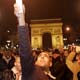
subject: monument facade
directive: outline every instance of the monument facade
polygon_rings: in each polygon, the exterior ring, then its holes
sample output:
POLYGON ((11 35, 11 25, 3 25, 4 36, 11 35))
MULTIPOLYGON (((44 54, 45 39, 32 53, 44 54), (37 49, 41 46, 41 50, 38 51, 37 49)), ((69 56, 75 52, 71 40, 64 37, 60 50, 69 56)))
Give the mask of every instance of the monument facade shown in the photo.
POLYGON ((63 35, 62 28, 63 22, 62 24, 61 19, 45 19, 41 20, 32 20, 30 25, 31 29, 31 44, 32 48, 58 48, 64 45, 63 42, 63 35))

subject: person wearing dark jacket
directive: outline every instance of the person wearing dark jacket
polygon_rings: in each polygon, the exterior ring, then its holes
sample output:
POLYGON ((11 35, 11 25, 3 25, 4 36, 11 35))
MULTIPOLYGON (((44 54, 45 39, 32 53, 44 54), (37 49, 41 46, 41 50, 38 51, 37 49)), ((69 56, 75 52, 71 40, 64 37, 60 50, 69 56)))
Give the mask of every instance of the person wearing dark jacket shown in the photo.
POLYGON ((22 80, 52 80, 57 79, 53 76, 52 76, 49 70, 49 68, 52 64, 50 56, 49 58, 49 53, 48 52, 44 52, 40 53, 40 54, 37 59, 36 63, 34 65, 34 57, 32 55, 32 49, 30 44, 29 35, 29 31, 28 26, 29 25, 25 24, 25 19, 24 15, 25 15, 23 11, 21 14, 19 6, 16 4, 14 6, 14 12, 17 17, 18 21, 19 25, 18 23, 18 28, 19 42, 19 50, 20 58, 22 73, 22 80))
POLYGON ((61 61, 60 57, 60 53, 58 49, 55 49, 53 52, 52 65, 52 67, 50 68, 52 75, 54 75, 56 78, 56 80, 65 80, 64 77, 65 66, 63 62, 61 61))
POLYGON ((2 53, 0 53, 0 80, 2 80, 3 76, 3 71, 5 71, 7 69, 7 65, 5 61, 2 57, 3 57, 2 53))

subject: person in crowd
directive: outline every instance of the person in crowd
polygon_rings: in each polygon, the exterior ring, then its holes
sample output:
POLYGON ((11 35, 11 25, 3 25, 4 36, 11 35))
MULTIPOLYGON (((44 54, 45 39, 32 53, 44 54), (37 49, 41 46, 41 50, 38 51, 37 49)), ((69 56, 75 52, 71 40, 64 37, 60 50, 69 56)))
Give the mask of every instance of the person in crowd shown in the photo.
POLYGON ((3 59, 3 56, 0 52, 0 80, 15 80, 13 73, 10 69, 8 69, 6 61, 3 59))
POLYGON ((65 60, 69 54, 68 50, 64 50, 64 54, 65 60))
POLYGON ((7 68, 7 66, 6 61, 2 58, 3 56, 1 52, 0 54, 0 80, 2 80, 3 76, 3 70, 4 72, 7 68))
POLYGON ((12 70, 8 69, 7 69, 3 71, 2 79, 0 79, 1 80, 16 80, 15 77, 15 76, 12 70))
MULTIPOLYGON (((14 4, 14 12, 17 18, 18 22, 18 28, 17 26, 18 30, 19 42, 19 48, 20 60, 21 66, 22 76, 22 80, 52 80, 57 79, 55 77, 51 75, 49 68, 49 66, 50 68, 52 64, 51 59, 49 56, 49 52, 47 52, 45 51, 40 53, 34 65, 34 58, 32 54, 32 50, 30 42, 29 33, 28 24, 25 23, 25 11, 21 12, 20 11, 20 7, 16 4, 14 4)), ((26 7, 22 7, 24 8, 26 7)), ((24 10, 26 9, 22 9, 24 10)))
POLYGON ((7 65, 5 59, 4 61, 3 56, 1 52, 0 54, 0 72, 5 70, 6 68, 7 70, 7 65))
POLYGON ((80 80, 80 53, 76 53, 76 48, 72 48, 72 49, 66 60, 66 64, 71 71, 72 71, 73 75, 73 80, 80 80), (76 55, 76 60, 75 61, 73 60, 76 55))
POLYGON ((67 66, 66 63, 66 58, 67 58, 69 54, 68 50, 64 50, 64 57, 63 55, 64 61, 65 69, 64 76, 64 80, 72 80, 73 78, 73 74, 67 66))
POLYGON ((7 66, 7 69, 10 69, 11 71, 11 69, 14 65, 15 59, 13 55, 12 51, 8 50, 4 52, 3 58, 6 62, 7 66))
POLYGON ((57 49, 55 49, 52 54, 53 58, 52 59, 52 66, 50 70, 51 70, 52 76, 53 74, 56 78, 56 80, 64 80, 64 76, 65 66, 63 62, 60 58, 61 58, 60 55, 60 51, 57 49))
POLYGON ((21 80, 22 73, 21 70, 20 57, 21 56, 15 56, 15 58, 14 67, 10 70, 12 70, 15 76, 15 80, 21 80))

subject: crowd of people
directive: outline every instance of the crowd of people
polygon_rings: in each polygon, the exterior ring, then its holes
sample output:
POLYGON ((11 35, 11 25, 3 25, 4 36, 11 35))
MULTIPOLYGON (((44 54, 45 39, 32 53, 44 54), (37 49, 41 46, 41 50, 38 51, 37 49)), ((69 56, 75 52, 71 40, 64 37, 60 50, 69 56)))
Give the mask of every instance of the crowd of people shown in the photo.
MULTIPOLYGON (((3 52, 0 53, 0 80, 80 80, 80 53, 77 53, 75 50, 75 48, 67 49, 69 50, 65 50, 62 48, 56 49, 52 48, 54 49, 41 50, 43 49, 32 50, 30 43, 29 35, 28 24, 26 24, 25 19, 25 11, 21 12, 20 13, 20 9, 18 5, 16 4, 14 4, 14 12, 16 16, 18 21, 18 25, 17 29, 18 29, 19 47, 19 53, 17 54, 15 54, 11 51, 10 50, 3 52)), ((24 8, 26 7, 22 7, 24 8)), ((24 10, 26 9, 22 9, 24 10)))
MULTIPOLYGON (((45 79, 48 80, 79 80, 80 78, 80 53, 78 53, 75 51, 75 47, 73 50, 67 49, 68 50, 61 49, 63 50, 57 49, 50 49, 44 50, 37 48, 39 49, 33 50, 32 51, 32 56, 30 55, 32 59, 32 60, 31 64, 26 61, 28 60, 24 61, 26 62, 22 64, 26 65, 26 63, 28 67, 23 67, 26 68, 30 68, 28 69, 27 69, 28 74, 27 75, 27 76, 25 80, 28 80, 27 78, 28 77, 33 77, 30 79, 29 80, 45 80, 45 79), (33 72, 35 74, 32 76, 33 72), (30 72, 28 72, 29 71, 30 69, 30 72), (35 69, 35 73, 34 71, 35 69), (40 68, 42 69, 39 69, 40 68)), ((15 53, 9 50, 1 52, 0 53, 0 80, 23 80, 21 79, 22 75, 22 71, 20 59, 20 54, 18 53, 15 54, 15 53)), ((25 57, 23 54, 23 57, 30 59, 29 55, 28 57, 25 57)), ((26 77, 26 73, 24 70, 25 75, 26 77)))

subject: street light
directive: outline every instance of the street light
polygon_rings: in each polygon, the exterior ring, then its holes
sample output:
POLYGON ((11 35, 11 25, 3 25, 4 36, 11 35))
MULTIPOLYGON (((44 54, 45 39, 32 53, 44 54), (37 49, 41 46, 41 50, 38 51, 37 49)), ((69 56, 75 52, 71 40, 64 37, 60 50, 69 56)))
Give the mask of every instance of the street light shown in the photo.
POLYGON ((66 31, 70 31, 70 27, 66 27, 66 31))
POLYGON ((7 30, 8 33, 10 33, 10 30, 7 30))

